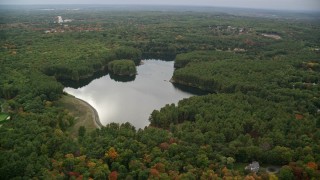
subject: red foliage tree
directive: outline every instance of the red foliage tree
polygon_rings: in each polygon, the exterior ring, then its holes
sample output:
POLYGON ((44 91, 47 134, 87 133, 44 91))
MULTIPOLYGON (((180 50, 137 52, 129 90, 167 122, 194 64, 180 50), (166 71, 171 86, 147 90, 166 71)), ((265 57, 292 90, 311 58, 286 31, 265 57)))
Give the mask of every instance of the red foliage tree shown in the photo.
POLYGON ((169 148, 169 144, 166 142, 163 143, 162 142, 159 146, 162 151, 167 150, 169 148))
POLYGON ((160 174, 158 170, 153 168, 151 168, 150 171, 150 176, 153 177, 159 177, 160 174))
POLYGON ((118 174, 118 172, 117 171, 113 171, 109 174, 108 179, 111 180, 117 180, 118 174))

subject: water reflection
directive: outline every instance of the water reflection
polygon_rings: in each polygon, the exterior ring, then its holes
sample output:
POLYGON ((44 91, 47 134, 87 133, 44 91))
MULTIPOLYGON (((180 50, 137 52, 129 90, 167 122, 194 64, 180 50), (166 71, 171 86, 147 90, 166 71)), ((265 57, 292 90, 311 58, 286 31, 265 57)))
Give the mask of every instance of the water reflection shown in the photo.
POLYGON ((98 71, 94 73, 94 75, 88 78, 82 79, 80 81, 66 80, 60 80, 58 81, 62 83, 60 84, 62 84, 66 87, 79 88, 80 88, 87 85, 92 81, 96 79, 107 75, 109 73, 106 70, 104 71, 98 71))
POLYGON ((172 84, 175 88, 180 90, 186 92, 190 93, 194 95, 205 95, 209 93, 210 92, 203 91, 198 89, 194 87, 187 86, 175 83, 172 83, 172 84))
POLYGON ((112 80, 120 82, 127 82, 134 81, 136 77, 136 75, 132 76, 122 76, 111 73, 109 75, 112 80))
POLYGON ((137 67, 138 74, 133 81, 125 82, 115 81, 108 75, 99 78, 94 80, 89 84, 81 88, 76 89, 71 87, 65 88, 66 92, 86 101, 92 105, 97 111, 99 115, 101 123, 105 125, 112 122, 122 123, 129 122, 137 128, 143 128, 149 125, 149 121, 148 120, 149 116, 154 109, 159 109, 167 104, 176 103, 180 100, 194 95, 199 93, 191 92, 186 92, 176 87, 171 83, 169 82, 173 74, 174 67, 173 66, 173 61, 169 62, 156 60, 148 60, 143 62, 144 64, 137 67))

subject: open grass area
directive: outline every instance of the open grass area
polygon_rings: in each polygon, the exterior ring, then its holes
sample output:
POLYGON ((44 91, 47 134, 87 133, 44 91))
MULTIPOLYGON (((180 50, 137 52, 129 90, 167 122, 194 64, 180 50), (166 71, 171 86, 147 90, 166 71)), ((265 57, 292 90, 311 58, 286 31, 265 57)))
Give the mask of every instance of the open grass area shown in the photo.
POLYGON ((249 163, 236 163, 233 165, 233 169, 243 173, 245 173, 245 167, 249 165, 249 163))
POLYGON ((0 123, 3 121, 5 121, 9 115, 8 115, 4 113, 0 113, 0 123))
POLYGON ((86 128, 87 132, 89 132, 96 129, 98 127, 95 123, 95 118, 98 118, 95 113, 93 109, 89 105, 82 101, 72 96, 68 95, 63 95, 62 97, 57 104, 62 107, 66 110, 74 117, 75 117, 75 125, 70 128, 69 130, 70 134, 74 137, 78 137, 78 130, 80 126, 84 126, 86 128))

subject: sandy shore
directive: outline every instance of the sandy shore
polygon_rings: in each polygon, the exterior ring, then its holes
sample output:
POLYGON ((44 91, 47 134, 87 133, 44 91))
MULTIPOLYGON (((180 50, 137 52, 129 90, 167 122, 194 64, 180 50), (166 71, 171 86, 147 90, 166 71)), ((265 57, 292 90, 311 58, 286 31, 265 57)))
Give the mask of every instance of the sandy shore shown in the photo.
POLYGON ((92 112, 92 118, 94 123, 96 127, 100 129, 100 128, 104 126, 101 124, 99 116, 95 108, 93 107, 87 102, 81 99, 74 97, 76 99, 89 108, 92 112))
POLYGON ((59 106, 65 109, 69 114, 75 118, 74 125, 70 127, 69 131, 73 137, 77 137, 78 135, 78 131, 81 126, 84 126, 87 130, 89 132, 94 131, 95 129, 103 127, 103 126, 100 121, 99 116, 96 110, 90 104, 83 100, 77 98, 71 95, 64 95, 57 101, 57 106, 59 106))

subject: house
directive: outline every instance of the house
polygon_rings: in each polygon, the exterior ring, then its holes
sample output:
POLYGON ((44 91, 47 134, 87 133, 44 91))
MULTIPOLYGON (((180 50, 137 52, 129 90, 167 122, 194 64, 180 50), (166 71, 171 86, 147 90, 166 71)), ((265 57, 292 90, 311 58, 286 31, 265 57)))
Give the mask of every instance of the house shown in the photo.
POLYGON ((66 23, 68 22, 72 22, 74 20, 70 19, 66 19, 62 21, 66 23))
POLYGON ((63 22, 62 16, 56 16, 55 19, 55 23, 57 23, 62 24, 63 22))
POLYGON ((245 170, 248 170, 255 173, 258 172, 260 167, 258 162, 254 161, 252 163, 245 167, 245 170))

